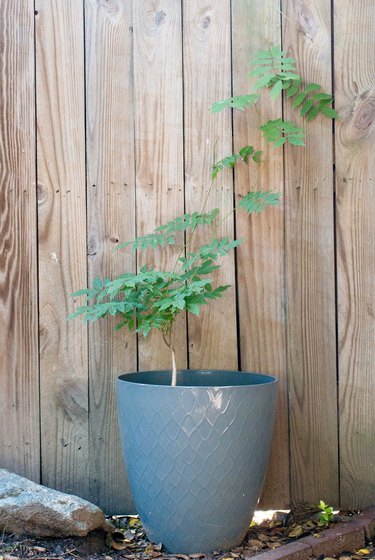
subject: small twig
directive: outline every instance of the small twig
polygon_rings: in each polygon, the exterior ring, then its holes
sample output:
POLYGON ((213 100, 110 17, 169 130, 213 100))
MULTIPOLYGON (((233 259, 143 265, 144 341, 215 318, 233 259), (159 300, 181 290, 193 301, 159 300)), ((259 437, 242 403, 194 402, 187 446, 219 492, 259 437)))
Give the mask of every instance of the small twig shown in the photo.
POLYGON ((75 555, 73 551, 77 552, 77 550, 75 549, 71 549, 73 550, 68 550, 67 549, 66 554, 69 554, 77 558, 79 558, 79 557, 76 553, 75 555))

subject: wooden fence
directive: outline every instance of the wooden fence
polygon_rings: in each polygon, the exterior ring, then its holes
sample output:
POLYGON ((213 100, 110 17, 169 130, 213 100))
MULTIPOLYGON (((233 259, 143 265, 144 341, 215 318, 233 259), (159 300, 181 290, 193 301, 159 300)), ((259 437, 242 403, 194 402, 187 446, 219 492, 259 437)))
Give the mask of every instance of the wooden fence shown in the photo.
POLYGON ((212 203, 225 209, 252 186, 283 192, 283 204, 250 220, 240 217, 225 230, 247 240, 234 258, 226 261, 221 278, 237 286, 198 319, 181 320, 178 331, 178 364, 192 368, 238 368, 274 373, 280 377, 280 397, 272 457, 262 502, 266 508, 322 499, 331 504, 355 508, 375 503, 375 198, 372 191, 375 166, 375 0, 262 0, 0 0, 0 110, 0 377, 0 465, 48 485, 86 497, 110 512, 132 511, 123 469, 117 430, 113 385, 117 374, 138 369, 169 367, 169 358, 156 335, 144 340, 114 332, 109 321, 87 327, 79 321, 65 321, 75 304, 69 294, 97 276, 109 276, 138 266, 131 251, 111 251, 118 244, 184 212, 199 209, 207 188, 212 162, 247 144, 263 145, 257 125, 280 114, 282 103, 266 100, 253 112, 211 114, 207 109, 214 101, 251 90, 247 64, 255 50, 279 43, 296 58, 302 77, 334 91, 340 122, 319 118, 307 125, 307 148, 290 147, 272 153, 260 167, 240 165, 234 174, 220 174, 212 203))

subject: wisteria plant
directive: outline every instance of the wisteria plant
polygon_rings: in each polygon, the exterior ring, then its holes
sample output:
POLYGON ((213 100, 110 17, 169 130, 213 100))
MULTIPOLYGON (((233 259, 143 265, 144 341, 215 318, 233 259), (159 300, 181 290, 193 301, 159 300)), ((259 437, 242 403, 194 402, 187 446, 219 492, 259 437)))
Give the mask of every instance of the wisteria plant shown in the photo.
MULTIPOLYGON (((115 330, 125 327, 132 332, 147 336, 152 329, 159 330, 171 352, 172 368, 172 386, 177 384, 177 371, 172 332, 177 316, 186 312, 199 315, 201 307, 224 295, 229 285, 215 285, 215 271, 220 268, 221 259, 240 245, 241 240, 221 237, 217 234, 220 224, 229 214, 222 219, 218 208, 206 212, 207 198, 201 211, 183 215, 156 228, 152 233, 121 244, 118 248, 130 247, 134 251, 152 250, 167 251, 173 246, 176 257, 175 262, 169 270, 160 270, 144 265, 135 273, 125 272, 112 279, 95 279, 91 287, 76 291, 72 296, 86 296, 87 304, 78 308, 69 318, 81 316, 88 322, 110 315, 120 318, 115 330), (204 229, 206 242, 198 246, 194 243, 197 229, 204 229)), ((213 104, 210 110, 214 113, 230 108, 243 111, 256 105, 260 97, 259 90, 269 90, 273 99, 281 94, 309 121, 321 114, 330 118, 336 118, 337 114, 332 107, 332 96, 323 92, 318 84, 304 84, 295 69, 295 61, 277 47, 264 51, 258 51, 252 64, 254 68, 250 75, 258 79, 255 84, 257 92, 233 97, 213 104)), ((304 130, 292 122, 279 118, 260 125, 265 142, 279 148, 288 142, 293 145, 304 146, 304 130)), ((266 207, 278 204, 281 195, 271 190, 262 191, 252 188, 232 211, 246 211, 249 215, 258 213, 266 207)), ((225 157, 213 165, 211 179, 211 191, 218 173, 225 169, 232 168, 240 161, 261 164, 262 151, 245 145, 239 152, 225 157)))

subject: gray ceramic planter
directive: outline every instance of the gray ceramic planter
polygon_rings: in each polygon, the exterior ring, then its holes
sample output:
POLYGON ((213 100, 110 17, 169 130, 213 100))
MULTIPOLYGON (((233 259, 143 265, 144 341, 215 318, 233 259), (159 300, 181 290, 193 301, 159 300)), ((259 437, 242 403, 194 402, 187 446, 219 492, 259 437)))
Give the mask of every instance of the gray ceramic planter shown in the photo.
POLYGON ((229 549, 241 543, 249 525, 260 494, 266 470, 274 422, 277 382, 276 378, 259 374, 224 371, 202 371, 191 370, 179 372, 178 387, 170 387, 170 372, 159 371, 134 373, 120 376, 117 382, 117 391, 121 436, 130 485, 136 506, 150 540, 164 545, 169 552, 182 553, 206 552, 229 549))

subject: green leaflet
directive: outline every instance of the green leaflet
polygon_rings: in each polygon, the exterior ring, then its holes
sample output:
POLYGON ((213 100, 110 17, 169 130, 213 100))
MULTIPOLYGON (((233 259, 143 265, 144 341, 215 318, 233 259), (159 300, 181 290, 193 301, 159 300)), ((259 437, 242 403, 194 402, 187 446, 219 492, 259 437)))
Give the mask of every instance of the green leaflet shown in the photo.
POLYGON ((321 106, 320 109, 320 110, 324 116, 335 119, 339 118, 339 116, 338 112, 333 109, 333 108, 325 106, 321 106))
POLYGON ((212 169, 211 176, 212 179, 215 179, 220 171, 233 168, 238 161, 243 161, 246 163, 248 162, 250 157, 255 163, 260 163, 261 150, 255 151, 254 147, 247 145, 240 149, 239 152, 226 157, 219 161, 214 164, 212 169))
POLYGON ((256 94, 248 94, 246 95, 242 95, 231 97, 230 98, 213 103, 210 109, 212 113, 216 113, 221 111, 229 107, 238 110, 244 111, 248 107, 256 104, 260 96, 256 94))

